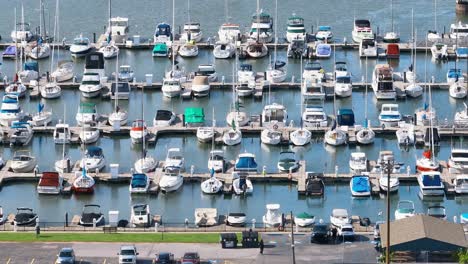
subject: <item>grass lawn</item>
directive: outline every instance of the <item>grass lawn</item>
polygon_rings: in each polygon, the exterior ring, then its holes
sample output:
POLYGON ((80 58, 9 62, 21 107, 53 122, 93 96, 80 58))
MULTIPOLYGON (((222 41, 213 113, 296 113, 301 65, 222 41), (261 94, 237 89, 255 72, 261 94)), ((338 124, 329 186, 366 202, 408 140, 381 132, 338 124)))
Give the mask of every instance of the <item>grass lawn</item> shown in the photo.
POLYGON ((47 232, 43 233, 37 238, 35 232, 0 232, 0 241, 5 242, 109 242, 148 243, 156 243, 160 242, 169 243, 219 243, 219 233, 164 233, 162 236, 162 233, 118 233, 114 234, 94 233, 59 233, 47 232))

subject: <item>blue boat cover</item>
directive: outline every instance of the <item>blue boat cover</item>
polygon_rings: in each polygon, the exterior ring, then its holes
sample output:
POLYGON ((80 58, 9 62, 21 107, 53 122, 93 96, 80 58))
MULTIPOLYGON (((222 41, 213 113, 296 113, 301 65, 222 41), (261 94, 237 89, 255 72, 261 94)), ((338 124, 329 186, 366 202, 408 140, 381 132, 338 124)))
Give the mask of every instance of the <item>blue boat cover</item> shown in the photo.
POLYGON ((253 157, 240 157, 237 163, 236 164, 236 169, 256 169, 258 165, 253 157))
POLYGON ((352 178, 352 190, 355 192, 368 192, 370 191, 369 186, 369 178, 364 176, 356 176, 352 178))
POLYGON ((157 27, 155 34, 157 36, 163 35, 168 36, 172 35, 171 34, 171 29, 170 25, 165 23, 160 23, 162 24, 158 24, 157 27))
POLYGON ((435 186, 437 187, 441 185, 441 180, 439 175, 423 175, 423 185, 428 187, 431 186, 435 186))
POLYGON ((387 115, 380 115, 380 118, 383 119, 398 119, 402 117, 399 115, 391 115, 385 114, 387 115))
POLYGON ((317 54, 322 55, 327 55, 331 53, 331 46, 329 45, 318 45, 317 48, 317 54))
POLYGON ((14 46, 8 46, 4 52, 3 51, 3 55, 12 56, 16 56, 16 47, 14 46))
POLYGON ((102 149, 100 147, 94 146, 90 146, 87 148, 87 152, 89 156, 101 156, 102 154, 102 149))
POLYGON ((24 125, 29 125, 29 123, 25 122, 13 122, 11 128, 15 129, 19 128, 23 128, 27 127, 24 125))
POLYGON ((461 69, 449 69, 448 76, 450 78, 455 78, 460 77, 462 76, 461 69))
POLYGON ((468 213, 462 213, 461 216, 462 218, 467 219, 468 219, 468 213))
POLYGON ((331 27, 329 26, 319 26, 318 30, 321 31, 330 31, 331 29, 331 27))
POLYGON ((24 70, 38 71, 38 63, 35 61, 28 61, 30 62, 25 62, 24 65, 24 70))
POLYGON ((462 54, 468 54, 468 48, 466 47, 460 47, 458 48, 457 49, 457 53, 462 54))
POLYGON ((147 176, 144 174, 133 174, 132 178, 131 183, 132 188, 137 188, 146 187, 147 180, 147 176))
POLYGON ((346 109, 342 108, 344 109, 340 109, 339 108, 337 117, 338 125, 341 126, 354 126, 355 122, 354 113, 352 109, 346 109))

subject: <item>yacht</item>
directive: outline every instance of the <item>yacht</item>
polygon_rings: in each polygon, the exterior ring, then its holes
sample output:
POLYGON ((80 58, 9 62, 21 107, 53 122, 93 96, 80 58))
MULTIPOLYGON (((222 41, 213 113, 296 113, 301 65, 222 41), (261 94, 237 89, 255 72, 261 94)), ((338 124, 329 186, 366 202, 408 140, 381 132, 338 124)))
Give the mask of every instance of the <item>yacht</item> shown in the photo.
POLYGON ((249 40, 254 41, 261 43, 268 43, 273 41, 273 19, 270 15, 266 13, 261 10, 257 10, 257 13, 253 15, 252 20, 252 25, 249 34, 249 40))
POLYGON ((432 155, 432 153, 430 149, 423 152, 423 156, 419 159, 416 162, 416 168, 418 172, 436 171, 440 169, 440 166, 438 161, 432 155))
POLYGON ((102 149, 99 147, 93 146, 89 146, 86 151, 84 158, 80 161, 80 166, 83 170, 84 168, 88 171, 102 171, 106 164, 106 162, 102 149))
POLYGON ((378 49, 374 38, 370 38, 370 39, 365 38, 364 40, 363 38, 359 44, 359 56, 362 58, 376 58, 378 55, 378 49))
POLYGON ((401 200, 403 201, 399 201, 398 204, 397 208, 395 211, 395 220, 398 220, 414 216, 415 214, 415 207, 413 202, 409 200, 401 200))
POLYGON ((131 206, 130 223, 133 227, 144 227, 144 228, 152 226, 152 220, 153 220, 151 215, 149 205, 147 204, 135 204, 131 206))
POLYGON ((456 195, 457 194, 468 194, 468 176, 467 174, 464 174, 460 175, 456 175, 455 180, 454 178, 453 183, 456 195))
POLYGON ((63 188, 63 178, 59 173, 55 172, 43 172, 40 178, 37 188, 37 192, 40 194, 60 194, 63 188))
POLYGON ((233 189, 235 194, 237 195, 241 195, 252 194, 253 192, 253 185, 250 179, 249 178, 247 173, 232 172, 233 184, 233 189))
POLYGON ((468 37, 468 24, 465 24, 460 21, 457 24, 453 23, 450 27, 450 38, 453 39, 464 39, 468 37))
POLYGON ((174 112, 168 110, 164 110, 160 109, 158 111, 157 109, 155 116, 153 120, 153 126, 156 127, 165 127, 173 125, 175 122, 177 117, 174 112))
POLYGON ((467 84, 460 81, 454 83, 452 83, 449 88, 449 95, 453 98, 458 99, 462 99, 466 97, 468 92, 467 89, 467 84))
POLYGON ((44 106, 43 104, 39 104, 38 107, 38 112, 33 115, 32 118, 32 122, 30 122, 31 125, 37 127, 42 126, 46 126, 50 123, 52 122, 52 111, 46 111, 44 110, 44 106))
POLYGON ((239 24, 228 23, 223 23, 218 31, 218 38, 220 42, 227 43, 233 43, 236 41, 240 40, 240 36, 241 32, 240 29, 239 24))
POLYGON ((376 162, 373 169, 372 170, 373 173, 380 173, 382 176, 385 171, 383 167, 382 166, 384 163, 391 162, 394 164, 393 169, 391 173, 400 173, 403 164, 401 163, 395 162, 394 155, 392 151, 391 151, 384 150, 379 152, 379 157, 376 162))
POLYGON ((432 45, 431 50, 432 58, 435 60, 446 60, 448 57, 448 46, 445 44, 440 43, 436 43, 432 45))
POLYGON ((210 153, 208 161, 208 169, 218 173, 222 173, 226 170, 227 166, 227 162, 224 155, 224 151, 222 150, 211 150, 210 153))
POLYGON ((23 112, 19 104, 19 100, 17 95, 11 94, 7 94, 3 96, 2 104, 0 110, 0 124, 3 126, 10 126, 12 122, 20 120, 23 116, 23 112))
POLYGON ((169 148, 167 152, 166 158, 164 164, 164 171, 168 168, 177 168, 182 171, 184 170, 185 162, 184 163, 184 158, 180 149, 181 148, 169 148))
POLYGON ((277 164, 277 167, 280 172, 294 172, 298 170, 300 166, 298 159, 296 158, 296 154, 292 151, 281 151, 279 155, 279 160, 277 164))
POLYGON ((345 209, 334 209, 333 208, 332 213, 330 216, 330 222, 333 226, 340 227, 343 225, 351 223, 351 219, 348 214, 348 211, 345 209))
POLYGON ((374 35, 372 30, 370 21, 365 19, 356 19, 354 22, 354 28, 352 32, 352 37, 354 42, 359 43, 364 39, 373 39, 374 35))
POLYGON ((309 61, 305 64, 302 76, 305 81, 315 79, 319 80, 323 80, 325 77, 325 71, 321 65, 320 62, 314 61, 309 61))
POLYGON ((216 42, 216 43, 213 50, 213 56, 217 59, 227 59, 232 58, 235 56, 236 50, 236 46, 230 42, 224 42, 218 41, 220 42, 216 42))
POLYGON ((21 208, 18 208, 13 221, 18 226, 36 226, 38 217, 39 216, 35 213, 34 213, 32 209, 23 207, 19 207, 21 208))
POLYGON ((38 69, 39 69, 38 62, 36 61, 28 61, 23 64, 23 70, 18 73, 18 75, 20 83, 24 84, 28 84, 29 83, 33 80, 37 80, 39 78, 39 74, 38 69))
POLYGON ((415 140, 414 125, 405 123, 406 124, 400 125, 400 126, 396 132, 397 140, 399 145, 407 145, 405 146, 413 145, 415 144, 415 140))
POLYGON ((255 79, 255 74, 253 70, 252 69, 252 65, 250 64, 241 64, 239 69, 237 72, 237 78, 239 83, 247 83, 255 79))
POLYGON ((112 42, 109 43, 99 49, 100 50, 98 51, 102 53, 104 58, 107 59, 111 59, 117 57, 119 53, 119 48, 112 42))
POLYGON ((310 143, 312 137, 312 133, 307 129, 303 127, 302 127, 290 133, 290 140, 293 145, 298 146, 303 146, 308 144, 309 143, 310 143))
POLYGON ((369 196, 371 195, 371 189, 369 175, 367 174, 364 174, 360 175, 356 175, 352 176, 350 183, 350 188, 352 196, 358 197, 369 196))
POLYGON ((333 37, 333 32, 332 34, 331 27, 329 26, 320 26, 319 25, 318 30, 315 35, 315 38, 318 40, 327 42, 331 41, 333 37))
POLYGON ((324 195, 325 187, 323 179, 323 174, 319 173, 310 172, 306 172, 306 183, 305 194, 311 196, 322 196, 324 195))
POLYGON ((264 43, 254 42, 252 41, 247 43, 246 50, 245 50, 249 57, 256 59, 256 58, 260 58, 264 57, 268 55, 268 48, 264 43))
POLYGON ((367 122, 369 123, 363 127, 357 131, 356 135, 356 139, 359 144, 366 145, 371 144, 374 142, 375 138, 375 132, 371 129, 369 124, 371 122, 367 122))
POLYGON ((72 184, 72 190, 76 193, 90 193, 94 192, 95 182, 95 181, 92 177, 87 174, 87 171, 85 167, 84 169, 83 167, 81 175, 79 172, 75 173, 79 175, 74 179, 74 180, 72 184))
POLYGON ((10 36, 13 42, 19 42, 26 41, 26 42, 30 41, 34 34, 31 32, 30 28, 30 24, 28 23, 20 22, 22 23, 17 23, 15 29, 11 32, 10 36))
POLYGON ((211 142, 213 138, 215 135, 215 131, 213 127, 199 127, 198 126, 196 135, 198 140, 198 141, 204 143, 211 142))
POLYGON ((278 145, 281 141, 282 136, 282 132, 276 129, 268 128, 266 128, 262 130, 261 135, 261 142, 268 145, 278 145))
POLYGON ((176 191, 183 185, 184 178, 183 177, 180 173, 180 168, 176 167, 167 167, 159 183, 162 192, 165 193, 176 191))
POLYGON ((327 43, 319 43, 316 45, 315 52, 315 56, 319 59, 323 59, 330 58, 332 50, 331 45, 327 43))
POLYGON ((398 191, 400 183, 398 177, 394 176, 390 176, 390 182, 389 182, 388 181, 388 175, 386 174, 382 174, 379 179, 379 186, 381 191, 386 192, 389 190, 390 192, 394 192, 398 191), (389 184, 387 183, 390 183, 390 186, 389 184))
POLYGON ((155 44, 152 51, 152 56, 155 57, 168 57, 170 53, 170 49, 168 45, 165 43, 155 43, 155 44))
POLYGON ((84 37, 82 36, 84 35, 80 35, 80 36, 75 38, 71 46, 70 47, 70 52, 72 57, 81 57, 85 56, 89 53, 90 53, 93 48, 93 46, 88 38, 84 37))
POLYGON ((32 154, 28 151, 16 151, 13 156, 10 166, 14 173, 21 173, 32 172, 35 168, 37 165, 37 161, 35 157, 31 155, 32 154))
POLYGON ((347 139, 347 134, 340 128, 335 125, 331 129, 326 132, 324 138, 325 143, 334 146, 339 146, 345 144, 347 139))
POLYGON ((19 97, 24 97, 26 94, 27 89, 25 85, 22 83, 18 81, 19 82, 13 82, 8 85, 5 89, 5 93, 8 94, 16 95, 19 97))
POLYGON ((229 146, 233 146, 241 143, 242 139, 242 132, 238 129, 234 128, 230 128, 229 130, 224 132, 223 137, 223 143, 229 146))
POLYGON ((58 64, 58 68, 54 71, 51 74, 52 79, 56 82, 62 82, 67 81, 73 79, 74 75, 74 70, 73 72, 74 64, 74 63, 70 61, 60 61, 58 64))
POLYGON ((182 90, 180 81, 177 79, 171 78, 169 79, 165 78, 164 80, 163 78, 162 91, 164 96, 170 98, 176 97, 180 95, 182 90))
POLYGON ((273 227, 282 225, 283 223, 282 215, 280 211, 280 205, 278 204, 267 204, 266 207, 266 214, 262 217, 265 227, 273 227))
POLYGON ((381 126, 386 127, 393 127, 398 126, 398 124, 402 119, 402 117, 399 111, 399 107, 398 104, 382 104, 382 108, 380 113, 379 115, 379 119, 381 126))
POLYGON ((147 193, 149 189, 150 183, 150 179, 146 174, 142 173, 133 173, 132 176, 129 187, 129 191, 132 195, 133 194, 147 193))
POLYGON ((200 23, 196 22, 187 22, 189 23, 185 23, 183 27, 183 31, 180 37, 180 40, 185 41, 189 41, 200 42, 203 36, 201 29, 200 23))
POLYGON ((305 212, 299 214, 294 216, 294 222, 297 226, 302 227, 304 227, 312 225, 315 223, 315 216, 312 215, 305 212))
POLYGON ((217 81, 218 77, 215 66, 214 64, 202 64, 198 65, 198 68, 194 75, 196 76, 200 76, 207 77, 209 82, 213 82, 217 81))
POLYGON ((216 194, 222 191, 223 185, 223 183, 213 175, 208 179, 206 180, 201 183, 201 189, 203 193, 208 194, 216 194))
POLYGON ((367 171, 367 167, 368 163, 366 155, 364 152, 353 152, 350 157, 349 164, 350 172, 354 174, 358 174, 367 171))
POLYGON ((33 136, 34 131, 33 130, 31 124, 27 122, 21 122, 15 121, 17 122, 13 122, 11 128, 12 132, 10 136, 10 145, 17 145, 24 146, 29 144, 33 136))
POLYGON ((285 126, 287 122, 287 117, 288 117, 286 108, 282 105, 277 103, 272 103, 274 104, 266 105, 264 108, 262 112, 262 126, 265 127, 271 127, 276 128, 285 126))
POLYGON ((99 128, 94 126, 88 125, 84 125, 79 134, 79 138, 82 143, 85 144, 90 144, 94 143, 98 141, 100 137, 100 132, 99 128))
MULTIPOLYGON (((457 111, 454 117, 454 124, 457 126, 464 127, 468 126, 468 107, 465 102, 464 104, 463 102, 465 109, 463 110, 457 111)), ((0 111, 0 121, 3 112, 0 111)), ((2 107, 3 109, 3 104, 2 107)))
POLYGON ((130 136, 133 144, 134 143, 138 143, 138 144, 143 142, 143 138, 145 138, 148 136, 148 132, 146 124, 144 120, 139 119, 134 121, 133 120, 132 126, 130 132, 130 136))
POLYGON ((308 51, 308 46, 305 40, 299 39, 294 39, 288 44, 287 53, 287 57, 290 58, 300 59, 302 57, 307 57, 308 51))
POLYGON ((192 41, 184 43, 179 49, 178 52, 181 57, 185 58, 194 57, 198 56, 199 50, 197 45, 192 41))
POLYGON ((445 188, 440 176, 440 172, 434 171, 425 171, 427 172, 422 172, 417 176, 419 186, 421 191, 422 195, 427 196, 443 196, 445 191, 445 188))
POLYGON ((89 103, 83 102, 81 103, 80 103, 78 111, 75 118, 77 122, 78 125, 81 126, 85 124, 92 124, 97 123, 97 122, 100 116, 97 112, 95 103, 89 103))
POLYGON ((339 97, 350 97, 352 94, 352 88, 353 88, 351 80, 351 74, 348 72, 346 62, 336 62, 335 65, 335 82, 334 86, 335 94, 339 97))
POLYGON ((115 18, 110 18, 110 32, 108 32, 108 34, 110 33, 111 39, 116 43, 124 43, 126 42, 129 31, 129 22, 128 18, 120 17, 113 17, 115 18))
POLYGON ((306 107, 302 115, 302 120, 304 124, 304 126, 309 127, 327 127, 328 125, 328 119, 326 114, 324 111, 323 107, 319 106, 310 106, 306 107))
POLYGON ((218 224, 218 218, 217 209, 215 208, 196 208, 195 211, 194 215, 195 219, 195 226, 200 227, 207 227, 214 226, 218 224))
POLYGON ((79 89, 82 93, 83 97, 90 98, 96 97, 99 96, 103 87, 101 83, 101 79, 99 74, 97 73, 93 73, 87 72, 89 73, 84 73, 83 76, 82 81, 79 87, 79 89))
POLYGON ((81 216, 79 222, 80 226, 100 226, 105 225, 105 220, 104 215, 101 211, 101 209, 99 205, 93 204, 86 204, 88 205, 84 205, 81 216))
POLYGON ((372 89, 373 89, 377 99, 396 99, 396 91, 393 82, 394 82, 393 77, 393 69, 387 64, 377 64, 374 70, 372 80, 372 89))
POLYGON ((195 76, 193 80, 192 81, 191 89, 194 97, 202 97, 209 96, 210 94, 210 85, 207 76, 195 76))
POLYGON ((255 159, 255 155, 251 153, 240 153, 235 163, 234 171, 235 171, 256 172, 258 168, 258 165, 255 159))
POLYGON ((71 132, 68 124, 58 123, 60 124, 56 124, 53 134, 54 142, 56 144, 66 144, 70 143, 71 136, 71 132))
POLYGON ((266 72, 266 76, 267 80, 271 83, 281 83, 285 81, 287 76, 287 72, 286 67, 285 69, 286 63, 283 61, 276 61, 270 65, 268 70, 266 72))
POLYGON ((45 43, 39 43, 29 52, 28 56, 32 59, 35 60, 44 59, 49 57, 51 53, 51 49, 49 44, 45 43))
POLYGON ((172 41, 172 34, 171 27, 169 24, 165 23, 159 23, 156 28, 153 39, 153 41, 155 44, 160 43, 170 44, 172 41))
MULTIPOLYGON (((104 55, 102 53, 98 52, 92 52, 88 54, 87 54, 85 58, 84 74, 89 73, 96 73, 98 74, 100 78, 102 78, 106 76, 104 55)), ((119 64, 116 64, 116 68, 117 66, 119 64)))
POLYGON ((129 83, 127 81, 123 81, 125 82, 112 83, 110 89, 110 98, 113 100, 121 99, 126 100, 128 100, 130 96, 131 87, 129 83))
POLYGON ((126 111, 119 109, 121 108, 117 106, 115 110, 109 115, 108 120, 109 124, 114 127, 114 125, 118 123, 122 126, 126 125, 128 121, 128 114, 126 111))
POLYGON ((322 101, 325 100, 326 95, 325 92, 322 81, 319 79, 305 79, 302 83, 301 91, 303 99, 307 101, 312 100, 318 100, 322 101))
POLYGON ((452 149, 451 152, 448 162, 448 166, 451 172, 452 171, 456 171, 459 173, 468 173, 468 149, 452 149))
POLYGON ((143 157, 137 160, 134 165, 135 171, 138 173, 147 173, 151 172, 155 170, 158 164, 157 161, 151 156, 145 154, 147 153, 144 153, 143 157))
POLYGON ((288 18, 287 25, 287 29, 286 38, 288 42, 293 42, 293 40, 304 40, 306 37, 306 32, 304 24, 304 18, 300 17, 295 14, 292 15, 292 16, 288 18))

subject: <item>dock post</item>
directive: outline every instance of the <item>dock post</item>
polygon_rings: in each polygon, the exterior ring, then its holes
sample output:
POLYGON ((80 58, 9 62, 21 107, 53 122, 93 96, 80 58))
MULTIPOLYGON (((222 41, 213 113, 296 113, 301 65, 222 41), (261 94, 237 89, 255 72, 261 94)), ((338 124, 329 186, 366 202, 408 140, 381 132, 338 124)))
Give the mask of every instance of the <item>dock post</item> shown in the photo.
POLYGON ((192 179, 194 172, 194 165, 191 165, 190 168, 190 175, 192 179))
POLYGON ((455 216, 457 215, 453 216, 453 222, 456 223, 457 223, 457 216, 455 216))
POLYGON ((95 221, 97 221, 96 218, 93 218, 93 229, 97 227, 96 226, 97 222, 95 221))
POLYGON ((65 227, 68 227, 68 212, 66 212, 65 215, 65 227))
POLYGON ((222 76, 221 81, 223 87, 225 84, 225 76, 222 76))
POLYGON ((94 31, 93 36, 93 43, 96 43, 96 34, 94 31))
POLYGON ((407 176, 409 177, 411 172, 411 169, 410 165, 407 165, 407 170, 406 168, 407 172, 407 176))
POLYGON ((266 166, 265 164, 262 168, 262 173, 263 177, 266 177, 266 166))
POLYGON ((255 230, 256 219, 254 218, 251 220, 252 224, 252 230, 255 230))
POLYGON ((186 218, 184 221, 185 229, 185 231, 187 231, 189 222, 190 221, 186 218))
POLYGON ((295 78, 294 74, 291 78, 291 83, 294 84, 295 82, 295 78))
POLYGON ((17 222, 15 221, 13 221, 13 231, 16 232, 17 232, 17 222))
POLYGON ((335 165, 335 178, 339 177, 338 176, 338 165, 335 165))
POLYGON ((155 222, 154 228, 154 232, 157 233, 158 231, 158 222, 155 222))

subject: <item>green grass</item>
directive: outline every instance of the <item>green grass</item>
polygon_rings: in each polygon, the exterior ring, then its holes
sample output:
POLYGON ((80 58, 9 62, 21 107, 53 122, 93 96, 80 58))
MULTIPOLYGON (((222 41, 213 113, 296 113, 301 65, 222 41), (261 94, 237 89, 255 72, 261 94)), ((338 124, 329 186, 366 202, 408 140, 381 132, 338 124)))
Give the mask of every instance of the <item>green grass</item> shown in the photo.
POLYGON ((219 243, 219 233, 138 233, 118 233, 114 234, 94 233, 56 233, 48 232, 42 233, 37 239, 35 233, 31 232, 21 233, 23 232, 0 232, 0 241, 3 242, 114 242, 137 243, 156 243, 160 242, 169 243, 219 243))

